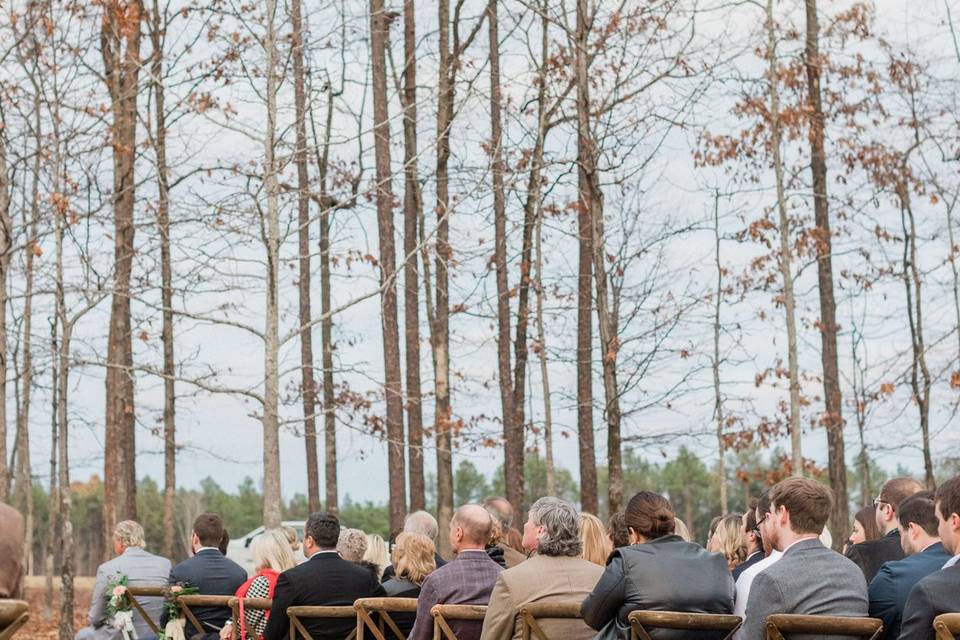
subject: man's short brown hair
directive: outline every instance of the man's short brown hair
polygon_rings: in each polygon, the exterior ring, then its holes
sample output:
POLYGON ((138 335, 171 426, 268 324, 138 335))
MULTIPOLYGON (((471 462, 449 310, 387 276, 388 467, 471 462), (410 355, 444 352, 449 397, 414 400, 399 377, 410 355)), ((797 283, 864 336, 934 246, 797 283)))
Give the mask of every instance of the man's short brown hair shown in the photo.
POLYGON ((932 492, 922 491, 912 495, 901 502, 897 510, 901 531, 906 530, 911 522, 922 528, 926 534, 934 537, 938 537, 938 524, 932 492))
POLYGON ((949 518, 953 513, 960 515, 960 475, 945 482, 936 490, 935 497, 935 501, 941 517, 945 520, 949 518))
POLYGON ((212 513, 203 513, 195 519, 193 526, 193 530, 198 536, 201 546, 218 548, 223 537, 224 531, 224 524, 222 518, 218 514, 212 513))
POLYGON ((912 477, 898 477, 889 480, 882 486, 879 496, 879 501, 883 503, 888 504, 893 508, 894 512, 898 512, 899 506, 902 501, 918 492, 923 490, 923 485, 912 477))
POLYGON ((796 533, 801 534, 810 533, 820 535, 830 515, 833 504, 833 496, 830 488, 812 479, 801 477, 791 477, 779 482, 771 488, 769 497, 773 510, 784 506, 790 516, 791 529, 796 533))

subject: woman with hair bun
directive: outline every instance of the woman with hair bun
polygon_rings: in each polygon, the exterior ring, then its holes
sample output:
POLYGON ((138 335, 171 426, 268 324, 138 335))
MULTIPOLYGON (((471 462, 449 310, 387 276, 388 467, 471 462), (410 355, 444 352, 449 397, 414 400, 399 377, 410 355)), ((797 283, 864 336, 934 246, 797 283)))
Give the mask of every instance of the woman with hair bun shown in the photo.
MULTIPOLYGON (((596 638, 603 640, 626 639, 630 637, 629 612, 639 609, 696 613, 730 614, 734 603, 734 583, 723 557, 718 554, 710 554, 697 544, 684 541, 675 531, 675 515, 668 499, 649 491, 643 491, 632 497, 625 511, 625 520, 631 545, 614 550, 598 583, 582 604, 581 613, 587 624, 600 632, 596 638)), ((725 634, 714 632, 697 632, 663 629, 649 629, 652 640, 707 639, 720 638, 725 634)))

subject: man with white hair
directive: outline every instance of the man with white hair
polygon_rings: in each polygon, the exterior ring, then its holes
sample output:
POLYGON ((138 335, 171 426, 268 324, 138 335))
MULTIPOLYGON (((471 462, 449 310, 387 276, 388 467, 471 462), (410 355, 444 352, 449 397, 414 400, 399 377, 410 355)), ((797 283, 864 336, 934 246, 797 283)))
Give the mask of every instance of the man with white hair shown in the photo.
MULTIPOLYGON (((436 546, 439 531, 439 527, 436 519, 427 511, 419 510, 409 514, 405 517, 403 532, 410 533, 415 533, 424 535, 431 539, 436 546)), ((395 577, 395 570, 393 566, 389 565, 384 569, 382 577, 382 582, 386 582, 395 577)), ((437 569, 447 563, 439 554, 435 552, 435 561, 437 569)))
MULTIPOLYGON (((481 640, 500 640, 511 637, 517 639, 522 638, 522 627, 516 617, 522 607, 533 602, 581 601, 591 592, 603 573, 603 567, 581 558, 582 545, 578 512, 569 502, 555 497, 539 498, 530 508, 523 533, 523 546, 533 554, 528 560, 500 573, 494 586, 484 620, 481 640)), ((540 625, 550 640, 587 640, 597 633, 581 620, 540 620, 540 625)))
MULTIPOLYGON (((89 614, 89 627, 82 628, 75 636, 75 640, 120 640, 123 636, 121 630, 113 627, 107 617, 106 606, 111 594, 107 592, 108 583, 124 575, 129 587, 165 587, 171 568, 170 560, 149 553, 144 548, 145 544, 143 527, 135 521, 128 520, 117 523, 113 532, 113 547, 116 557, 98 566, 89 614)), ((161 598, 139 598, 138 600, 147 614, 155 621, 159 618, 163 602, 161 598)), ((143 638, 153 635, 148 623, 135 610, 133 620, 137 636, 143 638)))

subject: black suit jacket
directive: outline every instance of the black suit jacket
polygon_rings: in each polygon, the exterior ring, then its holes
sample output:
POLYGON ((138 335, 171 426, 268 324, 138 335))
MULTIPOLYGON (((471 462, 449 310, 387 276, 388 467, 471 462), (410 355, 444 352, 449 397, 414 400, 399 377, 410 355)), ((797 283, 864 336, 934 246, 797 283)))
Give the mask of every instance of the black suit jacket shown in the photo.
MULTIPOLYGON (((351 606, 357 598, 384 596, 385 592, 373 573, 366 568, 343 559, 335 552, 318 552, 307 561, 280 574, 276 586, 269 619, 262 640, 281 640, 287 637, 289 630, 288 606, 351 606)), ((303 619, 303 625, 315 640, 343 640, 356 626, 355 618, 339 619, 303 619)))
MULTIPOLYGON (((203 549, 194 556, 176 565, 170 572, 169 584, 187 583, 198 588, 200 595, 222 595, 233 596, 238 588, 247 580, 247 574, 243 568, 214 549, 203 549)), ((205 628, 197 631, 188 621, 185 630, 185 636, 189 638, 198 633, 215 634, 217 629, 221 628, 230 617, 231 613, 229 608, 204 607, 190 609, 205 628)), ((161 628, 167 623, 167 616, 165 610, 161 617, 161 628)))
POLYGON ((904 609, 899 640, 926 640, 935 637, 932 625, 935 617, 941 614, 960 611, 960 564, 945 569, 937 570, 917 583, 911 590, 904 609))
POLYGON ((757 551, 752 554, 742 563, 733 569, 731 573, 735 582, 745 570, 751 566, 764 559, 765 555, 763 551, 757 551))
POLYGON ((902 560, 904 556, 900 543, 900 531, 896 529, 879 538, 849 546, 845 555, 861 568, 868 584, 871 582, 885 562, 902 560))

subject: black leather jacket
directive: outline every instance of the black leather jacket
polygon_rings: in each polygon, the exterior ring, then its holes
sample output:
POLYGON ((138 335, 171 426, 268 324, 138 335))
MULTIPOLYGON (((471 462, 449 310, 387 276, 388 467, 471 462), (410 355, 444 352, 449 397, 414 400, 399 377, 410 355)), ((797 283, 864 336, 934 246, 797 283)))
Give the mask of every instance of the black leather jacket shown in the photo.
MULTIPOLYGON (((707 552, 697 544, 685 542, 680 536, 668 535, 647 543, 618 548, 611 554, 604 572, 592 592, 582 603, 581 614, 589 626, 600 631, 597 637, 607 639, 630 638, 630 627, 626 616, 635 609, 703 613, 730 614, 733 608, 735 591, 733 579, 721 554, 707 552)), ((653 640, 666 640, 721 637, 726 634, 709 633, 701 636, 694 632, 662 629, 648 629, 653 640)))

